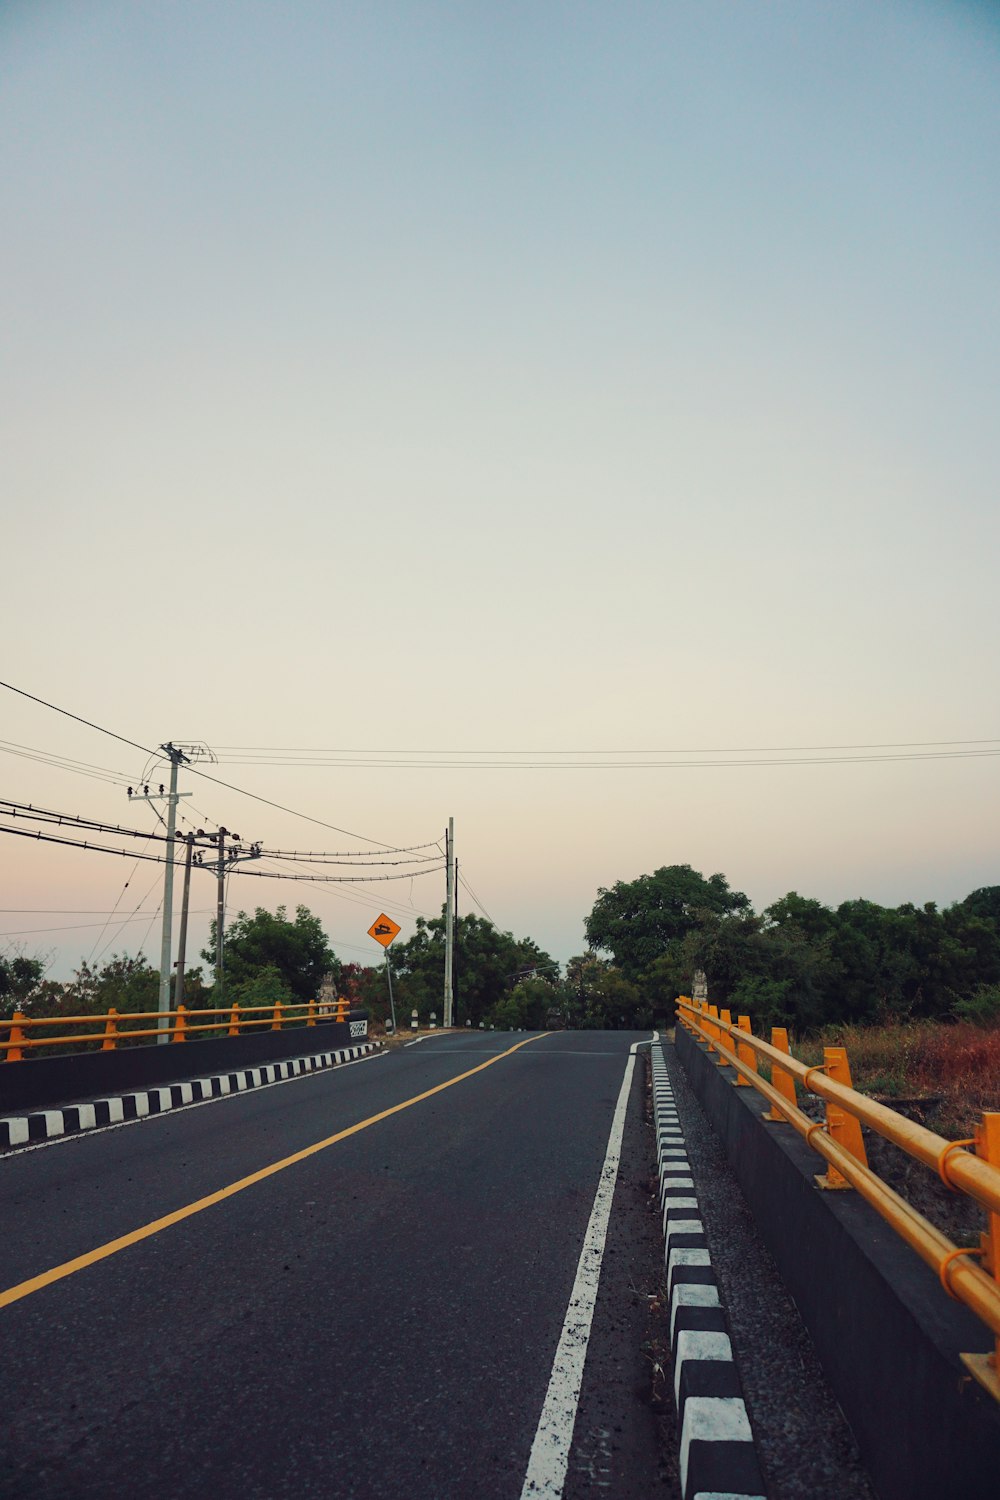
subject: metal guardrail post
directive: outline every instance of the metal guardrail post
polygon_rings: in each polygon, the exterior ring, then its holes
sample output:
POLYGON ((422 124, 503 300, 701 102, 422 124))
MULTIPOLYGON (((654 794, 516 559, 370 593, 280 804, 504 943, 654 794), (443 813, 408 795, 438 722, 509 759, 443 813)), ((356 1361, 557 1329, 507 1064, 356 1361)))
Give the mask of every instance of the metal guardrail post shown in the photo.
MULTIPOLYGON (((980 1382, 988 1389, 995 1399, 1000 1400, 1000 1332, 994 1332, 994 1352, 990 1355, 976 1354, 961 1354, 962 1360, 980 1382)), ((976 1155, 994 1166, 1000 1169, 1000 1112, 984 1112, 976 1134, 976 1155)), ((981 1236, 981 1264, 984 1271, 1000 1284, 1000 1213, 987 1210, 987 1229, 981 1236)))
MULTIPOLYGON (((868 1162, 860 1123, 856 1117, 827 1100, 826 1105, 826 1129, 831 1138, 847 1150, 867 1168, 868 1162)), ((827 1076, 849 1088, 853 1087, 846 1049, 838 1047, 825 1047, 824 1052, 824 1063, 821 1069, 827 1076)), ((851 1185, 843 1174, 832 1163, 828 1163, 826 1173, 815 1177, 819 1186, 828 1190, 850 1189, 851 1185)))
MULTIPOLYGON (((186 1007, 182 1004, 177 1007, 176 1015, 177 1017, 174 1029, 174 1035, 173 1040, 176 1042, 184 1042, 187 1040, 186 1035, 187 1028, 186 1007)), ((164 1014, 169 1015, 169 1011, 164 1014)))
MULTIPOLYGON (((773 1063, 772 1068, 772 1085, 791 1105, 796 1106, 797 1102, 794 1077, 791 1073, 773 1063)), ((772 1027, 771 1046, 790 1055, 790 1047, 786 1028, 772 1027)), ((762 1118, 774 1122, 783 1122, 785 1118, 779 1110, 773 1106, 762 1118)))
POLYGON ((228 1036, 232 1037, 239 1035, 240 1019, 239 1021, 240 1009, 238 1002, 234 1002, 231 1009, 228 1032, 228 1036))
POLYGON ((16 1008, 12 1014, 6 1052, 6 1061, 23 1060, 23 1049, 21 1045, 25 1039, 22 1027, 18 1024, 26 1019, 22 1011, 16 1008))
POLYGON ((108 1008, 102 1045, 102 1051, 116 1050, 117 1028, 116 1020, 118 1013, 115 1008, 108 1008))
MULTIPOLYGON (((742 1042, 737 1042, 737 1055, 740 1061, 747 1065, 755 1073, 759 1071, 755 1052, 751 1047, 742 1042)), ((750 1019, 748 1015, 738 1015, 737 1025, 740 1030, 752 1034, 750 1019)), ((738 1072, 735 1082, 737 1087, 753 1087, 749 1080, 738 1072)))
POLYGON ((306 1022, 307 1027, 314 1027, 316 1024, 315 1016, 316 1012, 316 1005, 315 1000, 311 998, 308 1003, 307 1019, 306 1022))
POLYGON ((706 1023, 710 1038, 708 1046, 709 1053, 713 1053, 717 1051, 715 1043, 719 1035, 717 1026, 713 1023, 718 1020, 719 1016, 718 1007, 713 1004, 709 1004, 707 1011, 707 1017, 709 1018, 706 1023))
MULTIPOLYGON (((730 1063, 725 1054, 725 1049, 731 1045, 731 1040, 725 1033, 720 1030, 719 1035, 719 1055, 716 1061, 720 1067, 729 1067, 730 1063)), ((724 1026, 732 1026, 732 1017, 730 1009, 724 1008, 720 1011, 719 1019, 724 1026)))
POLYGON ((282 1003, 280 1000, 275 1002, 273 1018, 271 1029, 279 1032, 282 1028, 282 1003))

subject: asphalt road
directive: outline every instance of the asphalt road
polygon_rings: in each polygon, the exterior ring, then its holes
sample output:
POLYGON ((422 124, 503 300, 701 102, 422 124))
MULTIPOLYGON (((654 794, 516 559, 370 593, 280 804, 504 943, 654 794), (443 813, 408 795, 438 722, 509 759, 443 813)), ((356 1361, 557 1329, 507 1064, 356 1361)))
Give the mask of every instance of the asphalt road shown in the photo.
MULTIPOLYGON (((135 1493, 248 1500, 300 1497, 477 1497, 519 1500, 635 1034, 558 1033, 533 1037, 497 1034, 443 1037, 354 1065, 17 1154, 0 1161, 0 1288, 28 1287, 0 1311, 2 1337, 0 1494, 15 1500, 73 1500, 135 1493), (191 1213, 192 1205, 321 1142, 330 1143, 191 1213), (53 1279, 48 1273, 81 1257, 86 1262, 53 1279), (88 1254, 119 1239, 125 1243, 96 1260, 88 1254)), ((565 1488, 565 1497, 671 1495, 670 1422, 657 1406, 650 1376, 658 1333, 653 1302, 663 1262, 657 1217, 650 1199, 651 1146, 644 1118, 645 1068, 639 1066, 630 1087, 620 1170, 565 1488)))

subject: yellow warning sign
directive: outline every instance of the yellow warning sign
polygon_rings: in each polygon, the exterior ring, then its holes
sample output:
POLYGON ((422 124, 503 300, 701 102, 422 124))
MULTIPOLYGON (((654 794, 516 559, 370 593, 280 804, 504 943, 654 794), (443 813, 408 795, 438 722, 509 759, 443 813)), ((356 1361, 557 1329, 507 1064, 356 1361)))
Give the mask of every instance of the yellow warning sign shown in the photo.
POLYGON ((368 935, 385 948, 389 946, 401 930, 400 926, 383 912, 368 930, 368 935))

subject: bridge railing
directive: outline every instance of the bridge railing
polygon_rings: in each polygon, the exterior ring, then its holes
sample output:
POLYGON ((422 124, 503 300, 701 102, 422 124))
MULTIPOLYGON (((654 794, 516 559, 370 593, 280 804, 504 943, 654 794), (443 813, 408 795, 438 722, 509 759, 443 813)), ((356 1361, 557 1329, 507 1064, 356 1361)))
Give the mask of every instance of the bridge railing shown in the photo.
POLYGON ((962 1354, 963 1362, 980 1383, 1000 1402, 1000 1112, 985 1112, 972 1139, 955 1141, 947 1139, 854 1089, 845 1048, 826 1047, 822 1064, 809 1067, 791 1056, 786 1030, 774 1027, 770 1044, 752 1034, 749 1016, 739 1015, 734 1025, 730 1011, 682 996, 677 1001, 677 1021, 707 1043, 719 1066, 732 1069, 737 1086, 753 1086, 772 1106, 764 1119, 789 1123, 826 1162, 827 1172, 816 1180, 826 1189, 854 1188, 938 1275, 944 1291, 969 1307, 994 1334, 993 1354, 962 1354), (869 1168, 862 1133, 862 1123, 937 1173, 946 1186, 973 1199, 985 1212, 987 1226, 978 1246, 958 1247, 869 1168), (798 1107, 797 1085, 825 1102, 825 1120, 816 1121, 798 1107), (771 1065, 770 1083, 758 1072, 761 1061, 771 1065))
POLYGON ((351 1004, 342 998, 330 1003, 314 1000, 298 1003, 277 1002, 260 1006, 242 1006, 235 1003, 222 1009, 190 1009, 182 1005, 173 1011, 119 1012, 113 1008, 103 1013, 77 1016, 29 1017, 16 1010, 8 1021, 0 1023, 0 1051, 5 1062, 23 1061, 26 1052, 42 1048, 100 1043, 101 1050, 115 1050, 119 1043, 165 1037, 176 1043, 186 1041, 190 1035, 210 1032, 233 1037, 260 1027, 280 1030, 291 1025, 315 1026, 318 1021, 347 1021, 351 1004), (81 1026, 96 1029, 80 1031, 81 1026))

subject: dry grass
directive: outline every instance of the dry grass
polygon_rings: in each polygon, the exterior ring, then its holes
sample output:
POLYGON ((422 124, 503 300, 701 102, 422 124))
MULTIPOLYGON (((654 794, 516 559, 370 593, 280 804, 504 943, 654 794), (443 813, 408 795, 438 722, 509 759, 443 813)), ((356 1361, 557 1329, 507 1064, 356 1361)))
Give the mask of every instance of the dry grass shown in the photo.
MULTIPOLYGON (((875 1027, 839 1026, 827 1028, 816 1036, 793 1045, 793 1054, 806 1064, 822 1063, 824 1045, 845 1047, 856 1089, 875 1097, 949 1140, 972 1138, 983 1110, 1000 1111, 1000 1026, 965 1023, 910 1022, 875 1027)), ((866 1128, 865 1135, 870 1167, 957 1244, 975 1244, 986 1223, 983 1212, 971 1198, 947 1190, 932 1171, 866 1128)), ((823 1113, 816 1100, 818 1119, 823 1113)))
POLYGON ((949 1025, 933 1022, 913 1022, 874 1027, 840 1026, 827 1028, 816 1037, 794 1047, 795 1055, 807 1063, 822 1062, 823 1046, 837 1045, 846 1048, 854 1084, 860 1091, 891 1101, 925 1100, 928 1123, 941 1134, 950 1137, 970 1135, 983 1110, 1000 1110, 1000 1025, 980 1026, 968 1022, 949 1025))

